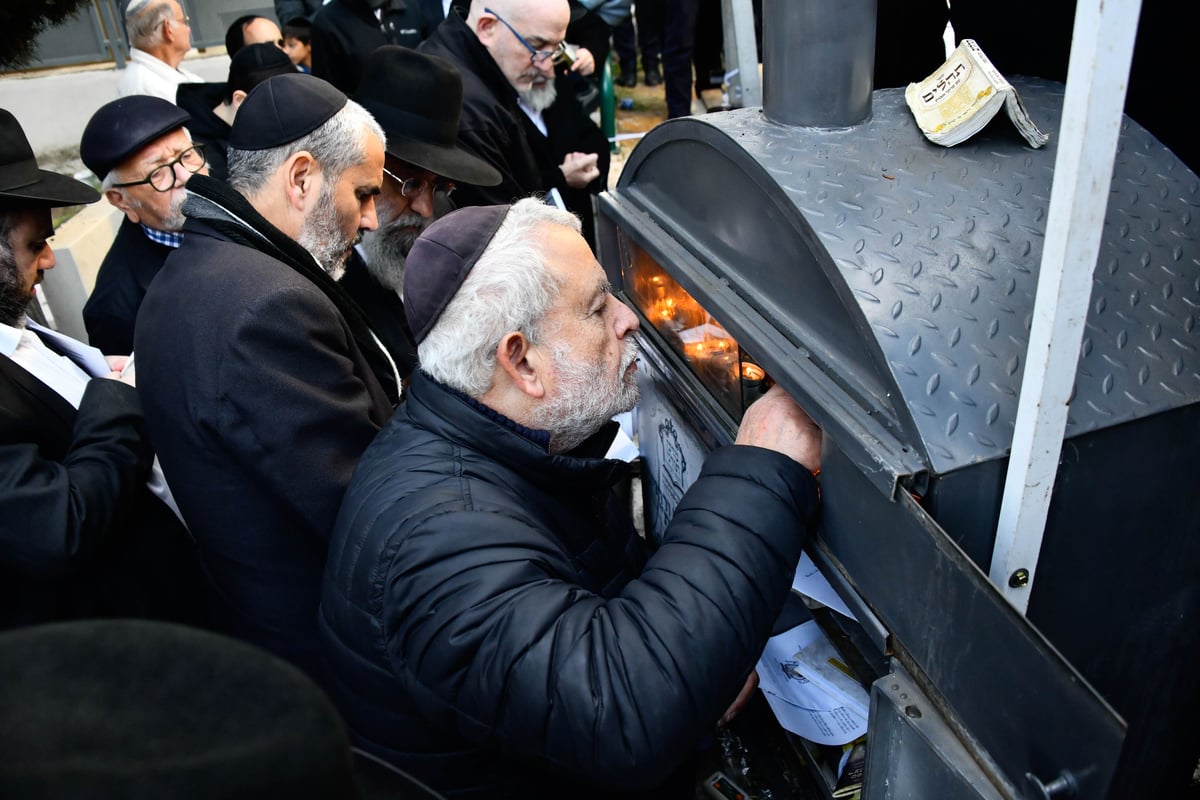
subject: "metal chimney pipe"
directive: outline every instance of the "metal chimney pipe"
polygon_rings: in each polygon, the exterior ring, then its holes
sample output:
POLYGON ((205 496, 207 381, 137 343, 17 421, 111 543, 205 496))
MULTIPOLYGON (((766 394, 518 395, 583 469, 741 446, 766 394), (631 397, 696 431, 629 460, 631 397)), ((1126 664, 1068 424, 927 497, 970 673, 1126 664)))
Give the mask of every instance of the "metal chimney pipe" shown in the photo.
POLYGON ((848 128, 866 121, 871 115, 877 10, 876 0, 763 0, 763 111, 767 118, 783 124, 821 128, 848 128))

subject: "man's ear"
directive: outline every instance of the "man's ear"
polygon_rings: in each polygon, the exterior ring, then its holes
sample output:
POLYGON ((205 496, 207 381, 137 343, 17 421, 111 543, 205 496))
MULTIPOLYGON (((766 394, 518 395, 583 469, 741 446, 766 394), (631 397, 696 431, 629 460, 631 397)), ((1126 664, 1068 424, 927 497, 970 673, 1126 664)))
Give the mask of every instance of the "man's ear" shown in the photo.
POLYGON ((140 219, 136 209, 128 199, 124 192, 114 189, 110 189, 106 191, 105 196, 109 203, 123 212, 130 222, 137 224, 140 219))
POLYGON ((305 213, 317 200, 320 194, 321 172, 319 165, 308 151, 299 151, 291 156, 281 168, 284 172, 287 201, 290 208, 305 213))
POLYGON ((497 365, 515 388, 534 399, 542 399, 547 390, 543 380, 543 374, 548 365, 540 349, 534 346, 523 333, 514 331, 503 335, 497 347, 497 365))
POLYGON ((491 39, 495 36, 496 26, 498 22, 495 18, 489 15, 481 15, 476 23, 475 30, 477 38, 486 45, 490 43, 491 39))
POLYGON ((247 92, 239 89, 232 92, 231 103, 232 108, 236 111, 240 106, 247 96, 247 92))

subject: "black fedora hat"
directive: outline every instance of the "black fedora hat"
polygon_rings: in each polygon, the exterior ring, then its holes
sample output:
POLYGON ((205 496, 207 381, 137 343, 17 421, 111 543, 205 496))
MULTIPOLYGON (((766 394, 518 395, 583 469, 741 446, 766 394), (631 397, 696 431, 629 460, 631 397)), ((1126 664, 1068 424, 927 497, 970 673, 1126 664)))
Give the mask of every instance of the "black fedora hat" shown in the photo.
POLYGON ((99 194, 88 185, 69 177, 40 169, 28 140, 18 121, 8 110, 0 109, 0 207, 57 207, 92 203, 99 199, 99 194))
POLYGON ((481 186, 495 186, 502 178, 496 169, 478 156, 461 147, 457 141, 463 94, 462 78, 457 68, 449 61, 397 45, 386 45, 373 50, 364 63, 363 74, 354 99, 367 109, 379 123, 387 137, 387 152, 394 157, 454 181, 481 186))
POLYGON ((268 797, 411 800, 439 798, 436 794, 387 765, 351 751, 344 725, 329 698, 301 670, 250 644, 196 628, 144 620, 92 620, 41 625, 0 634, 0 768, 0 796, 80 800, 132 800, 167 797, 177 800, 230 800, 268 797))

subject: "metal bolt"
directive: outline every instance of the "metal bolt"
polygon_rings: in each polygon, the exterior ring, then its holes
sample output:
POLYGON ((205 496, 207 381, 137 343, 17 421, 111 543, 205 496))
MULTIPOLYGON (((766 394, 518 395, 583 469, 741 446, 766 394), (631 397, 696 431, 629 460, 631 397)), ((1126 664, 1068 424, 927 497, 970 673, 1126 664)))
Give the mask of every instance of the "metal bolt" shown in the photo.
POLYGON ((919 719, 923 716, 920 710, 916 705, 907 705, 903 710, 906 716, 915 719, 919 719))
POLYGON ((1063 771, 1060 776, 1045 784, 1031 773, 1026 773, 1026 780, 1037 793, 1036 797, 1042 800, 1052 800, 1059 797, 1075 797, 1078 792, 1078 783, 1071 771, 1063 771))
POLYGON ((1009 579, 1008 583, 1011 588, 1018 588, 1025 587, 1029 582, 1030 575, 1028 570, 1024 568, 1020 568, 1013 572, 1009 579))

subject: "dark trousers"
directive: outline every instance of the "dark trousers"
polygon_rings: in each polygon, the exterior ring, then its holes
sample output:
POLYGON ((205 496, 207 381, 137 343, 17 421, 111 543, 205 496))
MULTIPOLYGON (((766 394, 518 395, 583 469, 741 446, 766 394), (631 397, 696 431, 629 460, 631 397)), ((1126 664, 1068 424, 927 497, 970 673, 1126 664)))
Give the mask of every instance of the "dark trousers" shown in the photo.
POLYGON ((693 96, 693 67, 695 71, 695 92, 722 87, 724 70, 722 64, 723 33, 720 0, 666 0, 666 14, 663 47, 663 69, 668 117, 673 118, 690 115, 693 96))
POLYGON ((638 0, 635 13, 613 31, 613 49, 617 56, 619 66, 622 73, 627 70, 636 71, 638 52, 640 52, 643 70, 657 70, 660 64, 663 44, 665 21, 665 0, 638 0))

